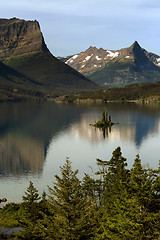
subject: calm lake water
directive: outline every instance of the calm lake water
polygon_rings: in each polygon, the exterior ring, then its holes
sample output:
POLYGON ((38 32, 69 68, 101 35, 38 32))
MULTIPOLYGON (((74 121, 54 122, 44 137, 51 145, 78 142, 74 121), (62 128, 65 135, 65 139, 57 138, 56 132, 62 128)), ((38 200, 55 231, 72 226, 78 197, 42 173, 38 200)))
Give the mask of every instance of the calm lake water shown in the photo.
POLYGON ((0 198, 5 197, 11 202, 14 201, 18 202, 22 200, 22 197, 31 180, 41 195, 44 189, 47 191, 47 185, 52 186, 55 174, 60 174, 59 166, 63 166, 65 162, 66 157, 69 157, 72 162, 72 166, 73 170, 79 169, 79 178, 83 178, 84 172, 92 174, 97 170, 96 163, 96 157, 105 160, 110 160, 113 151, 117 146, 121 146, 122 155, 127 158, 128 168, 131 168, 136 155, 139 154, 144 167, 158 168, 160 156, 160 104, 152 104, 116 103, 81 105, 46 103, 0 103, 0 198), (101 118, 104 109, 112 116, 112 122, 119 122, 120 124, 114 125, 111 129, 104 133, 88 124, 93 123, 101 118))

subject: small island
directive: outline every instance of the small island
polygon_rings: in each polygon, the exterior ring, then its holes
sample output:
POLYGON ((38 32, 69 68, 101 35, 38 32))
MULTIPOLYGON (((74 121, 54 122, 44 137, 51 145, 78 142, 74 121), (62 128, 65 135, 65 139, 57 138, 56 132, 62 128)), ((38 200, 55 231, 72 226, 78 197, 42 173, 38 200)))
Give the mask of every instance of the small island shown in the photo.
POLYGON ((111 120, 111 116, 109 115, 108 117, 108 113, 105 111, 103 111, 102 118, 102 119, 98 121, 94 124, 89 124, 92 126, 103 129, 110 127, 115 124, 119 124, 117 123, 113 123, 111 120))

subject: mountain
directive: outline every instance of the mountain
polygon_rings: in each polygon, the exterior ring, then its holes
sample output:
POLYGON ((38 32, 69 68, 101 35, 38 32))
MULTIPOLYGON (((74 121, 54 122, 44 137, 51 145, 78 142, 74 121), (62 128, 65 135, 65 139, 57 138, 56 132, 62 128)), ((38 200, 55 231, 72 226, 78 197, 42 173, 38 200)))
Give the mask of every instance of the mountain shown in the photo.
POLYGON ((66 65, 51 54, 46 45, 44 39, 43 35, 41 32, 39 24, 37 21, 27 21, 15 18, 10 19, 0 19, 0 85, 10 86, 14 85, 15 89, 20 87, 26 89, 26 87, 30 90, 39 91, 45 94, 56 95, 64 93, 68 93, 75 92, 82 90, 92 90, 100 88, 94 83, 78 72, 71 67, 66 65))
POLYGON ((36 20, 34 21, 28 21, 22 20, 15 18, 11 18, 13 19, 0 19, 0 43, 1 41, 0 50, 0 60, 6 58, 8 58, 20 56, 27 54, 32 54, 44 51, 45 52, 49 52, 45 43, 44 40, 42 33, 40 32, 40 28, 39 24, 36 20))
POLYGON ((45 97, 44 96, 44 95, 39 89, 38 91, 38 86, 36 82, 22 74, 10 67, 0 62, 0 101, 5 100, 9 101, 18 100, 25 100, 32 97, 33 98, 45 97))
POLYGON ((74 68, 81 73, 96 83, 102 86, 121 86, 135 83, 152 82, 160 81, 160 56, 149 52, 142 48, 136 40, 130 47, 114 51, 112 50, 105 50, 102 48, 98 49, 95 47, 90 47, 85 51, 78 54, 62 58, 58 58, 62 61, 74 68))

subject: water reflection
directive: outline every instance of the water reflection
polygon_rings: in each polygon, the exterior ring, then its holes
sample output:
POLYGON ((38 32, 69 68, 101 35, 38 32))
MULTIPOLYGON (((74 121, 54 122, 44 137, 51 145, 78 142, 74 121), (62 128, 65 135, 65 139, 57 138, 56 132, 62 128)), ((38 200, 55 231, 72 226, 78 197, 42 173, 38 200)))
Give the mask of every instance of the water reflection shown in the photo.
POLYGON ((88 114, 82 114, 79 122, 71 125, 70 130, 76 136, 82 137, 87 139, 94 144, 105 139, 109 138, 113 140, 116 139, 121 139, 126 141, 130 141, 138 147, 140 147, 144 140, 151 134, 157 133, 160 129, 160 104, 145 105, 141 105, 133 103, 129 103, 124 104, 118 103, 113 103, 111 104, 104 105, 97 109, 92 109, 93 111, 88 114), (119 122, 119 124, 113 125, 112 128, 106 128, 105 130, 99 129, 88 125, 91 123, 93 123, 99 119, 102 113, 104 108, 112 116, 113 122, 119 122))
POLYGON ((44 158, 44 147, 42 142, 38 141, 31 137, 18 132, 9 132, 2 137, 0 139, 0 177, 4 177, 8 174, 16 175, 18 176, 26 174, 30 172, 38 174, 40 174, 43 168, 44 158))
POLYGON ((55 137, 65 130, 73 121, 78 121, 80 114, 79 110, 75 107, 70 105, 57 105, 53 103, 46 103, 41 104, 37 103, 4 103, 0 105, 0 172, 0 177, 12 175, 21 176, 19 175, 40 173, 42 172, 45 159, 48 147, 52 137, 55 137))
POLYGON ((24 192, 28 186, 30 180, 34 182, 35 186, 42 192, 47 189, 47 185, 54 181, 54 175, 59 173, 59 166, 63 165, 66 157, 70 157, 73 165, 73 169, 79 169, 82 177, 84 172, 88 172, 88 165, 96 170, 96 157, 105 160, 109 160, 113 151, 117 146, 121 146, 123 156, 127 158, 128 166, 131 167, 136 154, 140 154, 143 165, 150 164, 148 165, 156 169, 160 158, 160 104, 146 105, 140 105, 132 103, 121 104, 119 103, 110 103, 98 105, 81 105, 46 103, 0 103, 0 110, 0 193, 10 201, 21 201, 24 192), (98 129, 91 126, 89 124, 99 120, 101 118, 103 110, 107 111, 112 117, 112 122, 119 122, 120 124, 115 125, 103 132, 98 129))
POLYGON ((110 141, 129 141, 136 145, 139 149, 149 134, 153 134, 160 130, 160 107, 158 104, 146 105, 140 105, 132 103, 122 104, 113 103, 102 105, 68 105, 49 103, 18 103, 14 104, 4 103, 0 105, 0 177, 11 175, 20 176, 26 174, 42 174, 47 153, 51 140, 56 139, 65 132, 71 133, 76 138, 86 139, 90 143, 94 145, 101 142, 110 141), (103 131, 88 125, 93 123, 101 117, 103 110, 106 110, 112 117, 113 122, 119 122, 121 123, 103 131))

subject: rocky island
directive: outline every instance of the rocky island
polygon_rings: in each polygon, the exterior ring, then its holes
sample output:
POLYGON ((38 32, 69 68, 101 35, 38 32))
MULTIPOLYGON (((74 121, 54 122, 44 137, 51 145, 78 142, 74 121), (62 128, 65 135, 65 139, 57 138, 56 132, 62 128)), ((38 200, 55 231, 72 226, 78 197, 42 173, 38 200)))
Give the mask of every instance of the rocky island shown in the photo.
POLYGON ((108 117, 108 113, 104 111, 103 110, 102 119, 98 121, 94 124, 89 124, 92 126, 99 128, 103 130, 109 127, 110 127, 115 124, 119 124, 117 123, 113 123, 111 120, 111 116, 109 115, 108 117))

